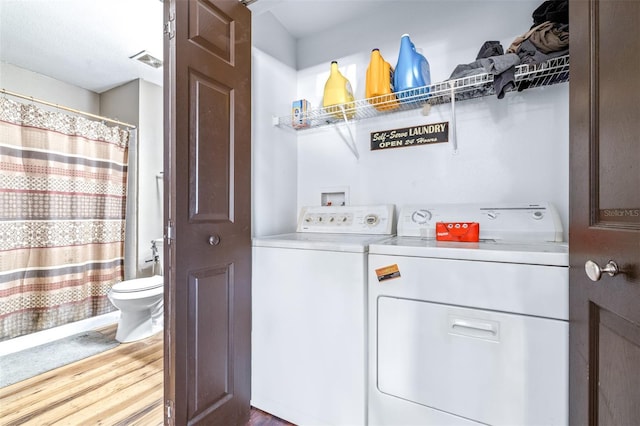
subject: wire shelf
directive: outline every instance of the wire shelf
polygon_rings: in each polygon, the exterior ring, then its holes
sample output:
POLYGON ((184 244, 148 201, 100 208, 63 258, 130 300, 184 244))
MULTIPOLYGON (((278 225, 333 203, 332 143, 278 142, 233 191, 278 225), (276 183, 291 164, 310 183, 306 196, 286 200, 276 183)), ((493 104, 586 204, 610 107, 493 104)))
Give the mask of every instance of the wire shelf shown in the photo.
MULTIPOLYGON (((348 120, 355 121, 381 116, 393 113, 421 108, 426 104, 437 105, 451 102, 451 97, 455 95, 455 101, 495 95, 495 91, 493 87, 493 75, 488 73, 482 73, 457 79, 449 80, 418 88, 394 93, 327 107, 313 109, 301 114, 300 121, 308 123, 303 127, 295 126, 292 115, 278 117, 275 123, 279 126, 302 130, 314 128, 348 120)), ((515 75, 515 86, 508 91, 517 91, 567 82, 569 81, 569 54, 537 64, 524 64, 516 66, 515 75)))

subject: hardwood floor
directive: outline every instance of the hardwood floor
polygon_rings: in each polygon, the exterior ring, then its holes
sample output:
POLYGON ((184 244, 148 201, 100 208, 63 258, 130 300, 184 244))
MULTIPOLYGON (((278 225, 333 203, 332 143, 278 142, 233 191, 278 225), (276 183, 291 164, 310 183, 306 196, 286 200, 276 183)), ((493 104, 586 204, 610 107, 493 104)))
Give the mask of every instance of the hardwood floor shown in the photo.
POLYGON ((249 421, 246 426, 296 426, 292 423, 290 423, 272 415, 252 407, 249 421))
MULTIPOLYGON (((118 345, 117 347, 99 354, 0 389, 0 413, 1 423, 6 426, 13 425, 163 425, 163 357, 162 332, 142 341, 118 345)), ((115 335, 115 326, 100 331, 106 334, 115 335)))
MULTIPOLYGON (((99 354, 0 389, 0 423, 4 426, 33 425, 61 425, 70 426, 83 425, 151 426, 163 424, 163 351, 162 332, 142 341, 123 344, 99 354)), ((283 426, 291 424, 261 411, 252 409, 248 426, 283 426)), ((115 337, 115 325, 98 331, 115 337)))

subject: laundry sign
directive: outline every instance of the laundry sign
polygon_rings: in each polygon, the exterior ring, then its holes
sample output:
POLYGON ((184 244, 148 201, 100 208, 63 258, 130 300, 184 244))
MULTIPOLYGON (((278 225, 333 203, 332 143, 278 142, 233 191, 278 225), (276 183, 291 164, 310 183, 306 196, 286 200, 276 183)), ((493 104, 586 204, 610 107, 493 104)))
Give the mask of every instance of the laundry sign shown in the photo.
POLYGON ((435 143, 448 142, 449 122, 441 122, 396 129, 373 132, 370 133, 371 146, 371 150, 378 150, 390 148, 404 147, 430 144, 435 143))

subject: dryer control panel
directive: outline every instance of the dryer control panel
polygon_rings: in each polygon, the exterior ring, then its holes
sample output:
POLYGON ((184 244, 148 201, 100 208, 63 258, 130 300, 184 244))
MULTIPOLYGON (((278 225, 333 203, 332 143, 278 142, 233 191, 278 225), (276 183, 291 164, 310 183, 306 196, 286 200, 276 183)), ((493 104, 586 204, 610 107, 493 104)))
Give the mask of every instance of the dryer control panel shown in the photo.
POLYGON ((348 234, 366 234, 389 235, 394 234, 394 205, 374 205, 372 206, 319 206, 303 207, 300 212, 297 228, 297 232, 333 233, 348 234))
POLYGON ((405 206, 401 209, 398 219, 398 236, 435 238, 436 222, 479 222, 480 240, 559 242, 563 241, 563 231, 558 212, 552 204, 547 202, 536 203, 506 204, 497 203, 479 204, 431 204, 405 206))

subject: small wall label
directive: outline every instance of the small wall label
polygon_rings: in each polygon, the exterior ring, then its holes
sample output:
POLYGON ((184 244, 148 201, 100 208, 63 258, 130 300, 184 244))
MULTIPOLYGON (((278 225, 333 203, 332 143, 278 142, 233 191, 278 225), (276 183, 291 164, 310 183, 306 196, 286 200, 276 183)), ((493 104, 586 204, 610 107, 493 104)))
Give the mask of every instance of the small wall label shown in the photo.
POLYGON ((392 265, 386 266, 381 268, 375 269, 376 275, 379 282, 400 277, 399 269, 397 263, 392 265))
POLYGON ((403 128, 372 132, 370 133, 371 150, 377 150, 402 147, 424 145, 436 143, 448 142, 449 122, 440 122, 403 128))

